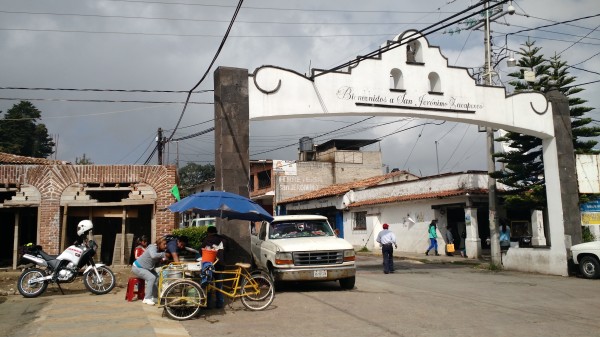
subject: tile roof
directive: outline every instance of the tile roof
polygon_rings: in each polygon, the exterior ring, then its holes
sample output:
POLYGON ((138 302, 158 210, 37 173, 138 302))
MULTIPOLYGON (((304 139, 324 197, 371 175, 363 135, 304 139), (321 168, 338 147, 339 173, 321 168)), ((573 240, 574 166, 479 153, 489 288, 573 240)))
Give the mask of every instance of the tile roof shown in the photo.
POLYGON ((0 165, 63 165, 68 164, 68 162, 56 160, 47 159, 43 158, 38 158, 22 156, 0 152, 0 165))
POLYGON ((315 199, 332 196, 341 195, 349 191, 354 189, 371 187, 377 185, 383 181, 392 177, 404 174, 411 174, 406 171, 397 171, 385 175, 377 176, 357 181, 333 185, 301 195, 293 197, 280 201, 279 204, 315 199))
POLYGON ((456 190, 442 191, 426 193, 422 194, 416 194, 399 196, 395 196, 383 198, 366 200, 358 202, 352 203, 347 206, 351 208, 355 207, 384 204, 414 200, 431 199, 449 197, 463 195, 467 193, 474 194, 487 194, 489 190, 485 189, 458 189, 456 190))

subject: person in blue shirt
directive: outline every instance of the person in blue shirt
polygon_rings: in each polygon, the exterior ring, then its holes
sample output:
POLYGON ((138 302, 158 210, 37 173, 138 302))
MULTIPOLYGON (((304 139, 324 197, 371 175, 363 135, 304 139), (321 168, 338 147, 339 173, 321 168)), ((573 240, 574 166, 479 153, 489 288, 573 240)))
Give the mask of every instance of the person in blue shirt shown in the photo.
POLYGON ((437 237, 437 230, 436 226, 437 222, 437 219, 433 219, 430 224, 428 230, 428 235, 430 242, 430 244, 426 252, 426 255, 428 255, 430 250, 434 249, 436 254, 434 255, 439 256, 438 250, 437 237))
POLYGON ((499 240, 501 249, 505 250, 509 248, 510 244, 510 227, 505 224, 507 223, 502 223, 499 234, 499 240))
POLYGON ((179 252, 186 249, 189 240, 186 236, 170 237, 168 235, 167 239, 166 254, 167 259, 168 257, 172 258, 173 262, 180 262, 179 256, 179 252))

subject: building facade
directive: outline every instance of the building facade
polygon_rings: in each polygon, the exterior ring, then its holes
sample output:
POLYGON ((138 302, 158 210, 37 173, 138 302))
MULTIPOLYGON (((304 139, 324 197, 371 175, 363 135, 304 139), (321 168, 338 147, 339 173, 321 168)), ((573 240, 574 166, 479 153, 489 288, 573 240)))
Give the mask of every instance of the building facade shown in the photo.
POLYGON ((94 224, 94 239, 99 243, 100 249, 97 255, 106 264, 128 264, 134 238, 145 234, 152 239, 170 233, 175 227, 175 215, 166 208, 175 201, 170 189, 176 184, 177 174, 175 166, 107 165, 71 165, 67 163, 37 158, 22 157, 0 153, 0 223, 5 234, 1 236, 0 266, 15 268, 22 246, 30 242, 42 245, 48 254, 58 254, 76 239, 76 226, 79 221, 89 218, 94 224))

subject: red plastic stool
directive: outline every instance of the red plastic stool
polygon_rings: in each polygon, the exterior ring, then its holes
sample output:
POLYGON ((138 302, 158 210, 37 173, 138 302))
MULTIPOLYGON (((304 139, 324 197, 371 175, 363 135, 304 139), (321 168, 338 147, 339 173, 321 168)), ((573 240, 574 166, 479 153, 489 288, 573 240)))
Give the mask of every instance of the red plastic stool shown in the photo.
POLYGON ((145 294, 145 280, 141 278, 130 277, 128 281, 128 284, 125 299, 128 301, 132 301, 136 294, 137 294, 137 299, 141 300, 142 299, 144 298, 145 294), (135 287, 137 284, 137 292, 135 288, 135 287))

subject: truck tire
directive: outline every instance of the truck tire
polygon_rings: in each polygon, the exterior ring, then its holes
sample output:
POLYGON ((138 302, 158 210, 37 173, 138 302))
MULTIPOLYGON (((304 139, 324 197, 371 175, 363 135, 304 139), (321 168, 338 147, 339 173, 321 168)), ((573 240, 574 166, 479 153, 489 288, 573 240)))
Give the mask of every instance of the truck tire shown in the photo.
POLYGON ((581 273, 584 278, 591 279, 595 279, 600 278, 600 263, 596 257, 592 256, 584 256, 581 260, 579 264, 581 273))
POLYGON ((352 276, 352 277, 340 279, 339 282, 342 289, 346 290, 350 290, 354 288, 355 284, 355 276, 352 276))

